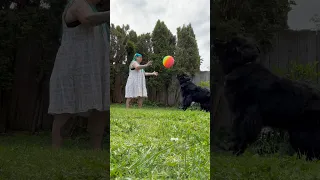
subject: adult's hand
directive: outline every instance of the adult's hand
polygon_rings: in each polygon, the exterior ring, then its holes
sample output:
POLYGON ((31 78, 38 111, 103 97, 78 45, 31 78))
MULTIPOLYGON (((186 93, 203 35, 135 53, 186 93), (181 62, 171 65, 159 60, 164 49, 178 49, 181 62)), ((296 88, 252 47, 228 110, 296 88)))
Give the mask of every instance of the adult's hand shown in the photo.
POLYGON ((158 72, 155 72, 154 70, 153 75, 158 76, 158 72))
POLYGON ((152 61, 148 61, 146 65, 149 66, 151 66, 152 65, 152 61))

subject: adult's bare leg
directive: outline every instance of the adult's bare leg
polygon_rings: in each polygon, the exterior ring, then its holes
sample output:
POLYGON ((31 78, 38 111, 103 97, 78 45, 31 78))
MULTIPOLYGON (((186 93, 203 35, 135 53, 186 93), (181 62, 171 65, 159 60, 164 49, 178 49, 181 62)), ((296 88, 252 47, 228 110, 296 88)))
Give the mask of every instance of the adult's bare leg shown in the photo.
POLYGON ((57 114, 59 115, 54 115, 54 119, 52 129, 52 147, 56 149, 58 149, 62 146, 63 140, 62 134, 61 132, 63 127, 70 118, 72 117, 71 114, 57 114))
POLYGON ((141 108, 142 108, 143 102, 143 97, 138 97, 138 107, 141 108))
POLYGON ((107 122, 110 118, 109 119, 110 113, 110 111, 95 111, 91 113, 88 122, 88 130, 91 136, 91 144, 93 148, 93 149, 98 150, 102 149, 103 137, 104 131, 106 127, 107 123, 107 122))
POLYGON ((127 109, 131 107, 130 106, 131 98, 127 98, 126 101, 126 107, 127 109))

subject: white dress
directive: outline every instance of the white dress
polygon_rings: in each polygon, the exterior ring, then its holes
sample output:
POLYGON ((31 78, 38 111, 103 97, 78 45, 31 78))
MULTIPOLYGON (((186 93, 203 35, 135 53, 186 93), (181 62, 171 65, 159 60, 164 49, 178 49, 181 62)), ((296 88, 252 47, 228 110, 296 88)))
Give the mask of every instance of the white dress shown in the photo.
POLYGON ((143 97, 147 97, 146 81, 145 77, 145 73, 143 69, 139 70, 131 70, 132 67, 133 69, 133 64, 139 62, 133 61, 130 63, 129 70, 129 76, 127 80, 125 91, 125 98, 132 98, 143 97))
POLYGON ((88 27, 84 25, 80 25, 74 28, 68 28, 65 23, 64 17, 69 6, 70 7, 73 1, 72 0, 65 10, 62 17, 63 31, 61 45, 57 53, 50 81, 50 102, 48 110, 48 114, 60 114, 64 113, 77 114, 84 114, 92 110, 105 111, 109 110, 110 98, 110 89, 109 48, 108 35, 106 30, 101 29, 103 26, 88 27))

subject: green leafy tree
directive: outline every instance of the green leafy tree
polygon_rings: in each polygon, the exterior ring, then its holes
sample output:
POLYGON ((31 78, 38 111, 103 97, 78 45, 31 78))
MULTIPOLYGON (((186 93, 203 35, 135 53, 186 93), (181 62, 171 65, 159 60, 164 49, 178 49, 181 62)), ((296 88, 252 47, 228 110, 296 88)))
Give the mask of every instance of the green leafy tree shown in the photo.
POLYGON ((162 63, 164 57, 168 55, 174 56, 175 52, 176 38, 167 27, 163 21, 158 20, 153 30, 151 37, 152 37, 151 42, 152 42, 153 52, 152 56, 150 56, 150 59, 153 60, 153 64, 152 68, 149 69, 152 70, 157 71, 162 74, 156 78, 150 78, 149 85, 153 87, 162 88, 167 88, 170 82, 174 69, 165 69, 165 68, 162 63))
POLYGON ((136 46, 137 44, 137 52, 141 53, 143 55, 143 59, 145 63, 146 62, 150 60, 150 56, 152 56, 152 50, 153 46, 152 48, 151 34, 149 33, 145 33, 147 34, 142 34, 138 36, 138 40, 136 46))
POLYGON ((49 118, 45 117, 47 106, 47 96, 50 76, 55 56, 59 46, 59 39, 61 35, 61 14, 65 5, 65 1, 57 1, 49 0, 45 1, 33 0, 5 0, 0 2, 0 99, 3 105, 0 105, 0 131, 5 131, 6 128, 17 128, 34 131, 39 127, 35 127, 41 124, 48 124, 49 118), (48 6, 44 7, 42 2, 47 3, 48 6), (34 125, 26 125, 27 122, 34 125), (19 118, 23 115, 24 119, 19 118), (25 94, 29 91, 28 95, 25 94))
MULTIPOLYGON (((130 29, 129 25, 116 26, 113 24, 111 24, 110 29, 111 34, 110 37, 110 66, 111 71, 110 75, 111 85, 111 101, 114 102, 119 103, 123 101, 123 79, 127 72, 128 72, 128 67, 127 65, 131 60, 129 56, 127 60, 127 54, 129 50, 134 51, 135 47, 133 40, 129 40, 130 29)), ((134 34, 131 33, 131 37, 134 37, 134 34)))
POLYGON ((200 59, 199 51, 195 35, 192 27, 191 24, 187 25, 188 26, 183 25, 182 27, 177 28, 177 40, 176 53, 175 58, 176 64, 175 66, 180 70, 184 72, 188 72, 192 75, 200 71, 201 57, 200 59))
POLYGON ((138 39, 138 37, 136 32, 132 30, 130 31, 129 31, 128 35, 128 39, 126 48, 127 54, 127 59, 126 64, 128 67, 131 61, 132 56, 133 57, 137 50, 137 44, 136 46, 138 39))

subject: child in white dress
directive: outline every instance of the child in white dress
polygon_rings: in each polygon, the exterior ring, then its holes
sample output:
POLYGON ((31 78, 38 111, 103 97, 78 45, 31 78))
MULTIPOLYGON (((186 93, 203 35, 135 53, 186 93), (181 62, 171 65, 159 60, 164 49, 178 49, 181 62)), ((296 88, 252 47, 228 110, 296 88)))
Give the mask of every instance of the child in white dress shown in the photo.
POLYGON ((134 56, 132 61, 129 66, 129 76, 127 80, 125 91, 125 98, 127 98, 126 103, 126 108, 130 108, 130 103, 132 99, 138 99, 138 107, 140 108, 142 107, 143 99, 147 97, 147 93, 145 76, 153 76, 151 75, 157 76, 158 74, 157 72, 149 73, 144 71, 144 69, 152 65, 152 61, 150 61, 145 65, 139 65, 142 61, 142 55, 138 53, 137 52, 134 56))

